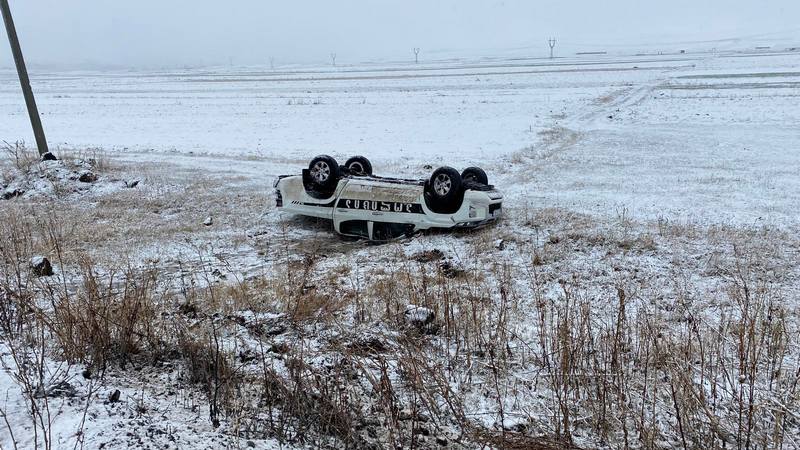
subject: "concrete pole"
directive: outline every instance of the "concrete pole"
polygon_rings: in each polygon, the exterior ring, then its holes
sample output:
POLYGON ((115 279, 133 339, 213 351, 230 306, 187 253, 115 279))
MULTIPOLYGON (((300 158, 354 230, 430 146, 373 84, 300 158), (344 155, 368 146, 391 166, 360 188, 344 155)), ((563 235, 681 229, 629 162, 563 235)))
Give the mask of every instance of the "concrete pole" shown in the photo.
POLYGON ((30 119, 38 149, 39 154, 43 155, 49 152, 44 132, 41 121, 35 101, 19 42, 9 6, 8 0, 0 0, 0 7, 15 63, 30 119))

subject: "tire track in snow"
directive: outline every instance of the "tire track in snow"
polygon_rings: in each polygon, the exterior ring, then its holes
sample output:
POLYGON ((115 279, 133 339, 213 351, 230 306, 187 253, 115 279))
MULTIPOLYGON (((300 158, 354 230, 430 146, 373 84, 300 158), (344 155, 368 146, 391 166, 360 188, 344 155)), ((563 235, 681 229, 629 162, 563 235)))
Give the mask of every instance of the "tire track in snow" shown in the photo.
POLYGON ((619 92, 609 100, 603 101, 599 101, 602 97, 596 102, 598 106, 591 110, 567 120, 567 127, 582 130, 588 130, 600 127, 600 121, 619 112, 623 109, 633 107, 642 102, 651 94, 653 90, 664 82, 663 78, 637 87, 632 87, 622 92, 619 92))

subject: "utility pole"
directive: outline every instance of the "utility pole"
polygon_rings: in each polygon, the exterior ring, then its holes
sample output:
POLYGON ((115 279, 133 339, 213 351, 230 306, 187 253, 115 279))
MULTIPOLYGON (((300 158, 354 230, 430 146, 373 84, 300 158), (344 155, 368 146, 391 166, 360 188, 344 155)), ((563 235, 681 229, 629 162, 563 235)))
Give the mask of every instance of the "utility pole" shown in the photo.
POLYGON ((336 64, 336 53, 331 53, 330 56, 332 61, 332 65, 335 66, 336 64))
POLYGON ((415 63, 418 63, 418 57, 420 50, 420 48, 416 47, 412 49, 415 55, 415 63))
POLYGON ((41 121, 35 101, 19 42, 8 2, 8 0, 0 0, 0 7, 15 63, 27 108, 36 141, 39 154, 42 155, 49 153, 47 143, 41 121))
POLYGON ((548 41, 548 42, 550 49, 550 59, 554 58, 553 57, 553 50, 555 46, 556 42, 556 39, 551 37, 548 41))

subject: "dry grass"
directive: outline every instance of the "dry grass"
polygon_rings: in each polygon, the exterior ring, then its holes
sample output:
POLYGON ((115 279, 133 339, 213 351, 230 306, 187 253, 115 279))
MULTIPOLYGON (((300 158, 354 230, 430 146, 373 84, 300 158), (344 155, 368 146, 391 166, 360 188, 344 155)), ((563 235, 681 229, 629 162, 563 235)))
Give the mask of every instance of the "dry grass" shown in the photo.
POLYGON ((24 142, 16 141, 18 142, 11 143, 4 141, 2 143, 2 149, 6 156, 13 166, 14 168, 23 173, 28 173, 34 165, 39 162, 39 156, 36 151, 27 147, 24 142))
POLYGON ((56 152, 58 157, 69 164, 73 164, 77 161, 83 161, 89 164, 92 169, 98 172, 105 173, 110 173, 115 172, 118 168, 113 163, 107 152, 98 148, 90 148, 86 149, 60 149, 56 152))
POLYGON ((519 268, 501 261, 479 273, 470 268, 455 278, 436 258, 407 263, 371 284, 345 286, 331 281, 353 273, 320 269, 318 256, 312 253, 268 277, 177 292, 154 270, 107 271, 98 269, 88 258, 79 263, 80 283, 70 286, 32 280, 21 262, 51 238, 40 230, 14 226, 3 230, 15 245, 5 251, 3 294, 14 299, 4 313, 4 330, 18 330, 30 321, 14 317, 14 311, 29 311, 40 325, 39 333, 53 341, 48 356, 101 369, 111 365, 176 356, 185 361, 189 381, 207 393, 210 421, 235 423, 237 431, 247 436, 277 436, 288 442, 334 442, 359 446, 377 439, 398 446, 423 446, 437 436, 466 444, 472 442, 507 448, 545 448, 583 446, 586 432, 602 441, 657 449, 669 441, 686 448, 714 447, 744 443, 743 447, 772 447, 786 442, 788 430, 796 426, 798 372, 786 359, 797 347, 797 322, 781 293, 763 276, 764 259, 736 253, 724 269, 724 298, 714 315, 693 304, 693 285, 680 286, 669 310, 640 296, 637 281, 620 279, 613 296, 615 302, 600 309, 581 281, 561 281, 559 295, 548 293, 542 272, 548 264, 531 264, 524 269, 534 289, 530 300, 515 288, 519 268), (379 322, 401 333, 396 336, 378 334, 364 347, 362 335, 337 332, 339 343, 321 352, 336 361, 333 372, 313 361, 322 354, 306 345, 327 333, 303 337, 298 344, 281 347, 280 370, 271 351, 256 352, 249 367, 237 363, 228 335, 241 326, 268 342, 270 334, 256 322, 224 319, 246 308, 280 314, 301 337, 309 327, 324 330, 345 322, 359 330, 379 322), (547 415, 532 415, 525 426, 495 429, 471 418, 468 402, 477 383, 499 422, 520 412, 513 404, 527 404, 544 393, 547 415), (423 305, 436 313, 434 325, 424 328, 407 327, 402 316, 407 304, 423 305), (399 419, 402 410, 427 417, 425 423, 399 419), (375 419, 384 424, 383 433, 368 424, 375 419), (41 242, 26 240, 24 236, 43 236, 41 242), (258 394, 242 394, 256 387, 258 394))
MULTIPOLYGON (((134 239, 157 245, 194 233, 205 237, 203 225, 186 220, 207 214, 202 208, 218 200, 224 182, 197 178, 181 189, 169 189, 152 177, 152 190, 121 192, 97 199, 98 210, 75 214, 77 207, 55 203, 0 204, 0 329, 15 358, 3 361, 20 377, 22 389, 33 394, 45 378, 57 382, 61 374, 44 375, 42 361, 55 360, 102 370, 150 367, 166 360, 179 362, 183 382, 205 394, 207 419, 222 432, 246 439, 267 438, 319 447, 470 448, 793 448, 800 425, 797 296, 796 237, 785 231, 669 222, 637 223, 622 209, 608 222, 558 209, 525 209, 496 228, 447 239, 435 233, 417 240, 409 257, 402 243, 378 247, 349 246, 330 240, 271 234, 252 248, 272 258, 264 270, 245 276, 213 244, 189 246, 189 256, 174 270, 156 256, 149 265, 133 258, 108 256, 110 250, 126 249, 134 239), (53 259, 56 277, 35 278, 27 262, 39 253, 53 259), (410 324, 404 313, 410 303, 433 310, 436 319, 425 325, 410 324), (132 220, 150 209, 159 221, 143 232, 132 220), (223 281, 213 267, 229 269, 223 281), (431 247, 428 242, 446 242, 449 246, 431 247), (125 210, 135 198, 138 207, 125 210)), ((236 218, 241 206, 261 207, 264 195, 256 194, 217 208, 212 214, 235 229, 249 227, 252 217, 236 218)), ((47 406, 32 395, 28 399, 41 441, 49 440, 47 406)), ((252 244, 243 231, 228 248, 252 244)))

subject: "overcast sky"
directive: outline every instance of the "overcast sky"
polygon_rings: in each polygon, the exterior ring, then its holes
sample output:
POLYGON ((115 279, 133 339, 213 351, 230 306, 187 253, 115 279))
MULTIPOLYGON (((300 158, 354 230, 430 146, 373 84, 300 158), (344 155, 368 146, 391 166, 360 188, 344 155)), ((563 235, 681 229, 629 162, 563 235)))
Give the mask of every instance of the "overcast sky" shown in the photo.
MULTIPOLYGON (((800 0, 675 0, 665 1, 627 0, 554 0, 546 2, 531 0, 290 0, 281 1, 255 0, 9 0, 28 64, 84 65, 167 66, 229 64, 268 64, 272 55, 278 64, 324 62, 336 51, 339 63, 405 58, 415 46, 422 48, 421 56, 490 56, 494 52, 528 48, 534 57, 546 53, 548 36, 558 38, 557 51, 633 49, 644 44, 686 42, 768 34, 799 36, 800 0)), ((0 43, 0 67, 13 65, 7 43, 0 43)))

